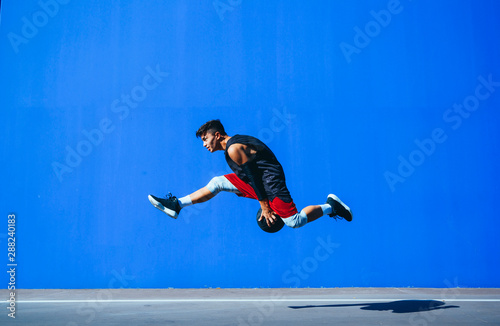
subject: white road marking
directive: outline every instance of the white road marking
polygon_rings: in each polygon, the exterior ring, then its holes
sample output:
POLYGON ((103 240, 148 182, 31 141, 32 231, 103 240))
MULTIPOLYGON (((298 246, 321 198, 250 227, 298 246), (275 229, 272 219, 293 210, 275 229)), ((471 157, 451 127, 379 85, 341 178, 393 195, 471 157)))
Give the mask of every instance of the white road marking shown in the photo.
MULTIPOLYGON (((383 302, 387 303, 397 301, 431 301, 454 302, 500 302, 500 299, 419 299, 397 298, 373 299, 369 298, 353 299, 339 299, 317 298, 308 298, 264 299, 243 299, 239 298, 229 299, 212 299, 208 298, 202 299, 192 298, 194 299, 114 299, 106 300, 88 299, 66 300, 16 300, 16 303, 36 303, 42 304, 65 303, 136 303, 163 303, 182 303, 205 302, 288 302, 298 302, 302 303, 306 302, 355 302, 362 303, 383 302)), ((8 303, 8 300, 3 300, 4 303, 8 303)))

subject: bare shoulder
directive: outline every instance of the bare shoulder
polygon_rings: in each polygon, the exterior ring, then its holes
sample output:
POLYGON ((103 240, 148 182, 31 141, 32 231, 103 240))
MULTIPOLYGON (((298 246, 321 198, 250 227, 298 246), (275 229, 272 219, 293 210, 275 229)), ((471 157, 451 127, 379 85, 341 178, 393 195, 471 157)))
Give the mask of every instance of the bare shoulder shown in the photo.
POLYGON ((249 157, 248 153, 247 153, 249 149, 246 145, 238 143, 234 143, 236 144, 233 144, 228 148, 227 152, 230 158, 236 163, 240 165, 248 161, 249 157))
POLYGON ((243 144, 238 143, 234 143, 229 147, 227 151, 230 157, 233 158, 233 156, 241 155, 241 153, 244 153, 246 149, 246 146, 243 144))

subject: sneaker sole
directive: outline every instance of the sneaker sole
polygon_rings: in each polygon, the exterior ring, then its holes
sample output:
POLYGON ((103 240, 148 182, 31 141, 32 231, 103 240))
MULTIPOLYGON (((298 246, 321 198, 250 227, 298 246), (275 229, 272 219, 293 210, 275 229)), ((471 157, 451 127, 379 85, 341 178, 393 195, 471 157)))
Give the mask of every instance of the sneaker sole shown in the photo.
POLYGON ((159 202, 156 200, 150 195, 148 195, 148 198, 152 205, 169 216, 175 219, 177 219, 178 215, 176 211, 171 210, 165 207, 159 202))
POLYGON ((346 220, 346 221, 351 222, 352 220, 352 213, 350 208, 344 203, 335 195, 334 194, 330 194, 329 196, 328 194, 328 198, 332 198, 335 202, 336 201, 341 204, 342 207, 348 212, 349 216, 345 217, 346 216, 336 215, 340 216, 346 220))

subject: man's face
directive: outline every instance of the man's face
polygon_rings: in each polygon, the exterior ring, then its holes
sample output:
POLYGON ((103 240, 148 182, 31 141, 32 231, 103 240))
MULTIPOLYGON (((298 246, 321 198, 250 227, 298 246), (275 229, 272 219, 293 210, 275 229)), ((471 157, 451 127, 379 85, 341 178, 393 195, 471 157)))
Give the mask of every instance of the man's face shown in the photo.
POLYGON ((218 140, 220 137, 220 133, 218 132, 213 133, 209 131, 202 135, 201 139, 203 142, 203 146, 208 150, 211 152, 218 150, 218 140))

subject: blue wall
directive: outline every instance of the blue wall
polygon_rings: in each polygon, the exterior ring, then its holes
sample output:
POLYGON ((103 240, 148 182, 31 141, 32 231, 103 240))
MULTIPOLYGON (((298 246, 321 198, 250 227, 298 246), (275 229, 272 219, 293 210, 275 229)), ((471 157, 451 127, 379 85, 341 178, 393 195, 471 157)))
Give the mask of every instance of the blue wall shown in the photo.
MULTIPOLYGON (((500 6, 495 0, 435 1, 284 1, 210 0, 193 3, 184 1, 106 1, 2 1, 1 26, 1 215, 0 242, 7 263, 7 214, 16 213, 17 286, 21 288, 192 287, 348 287, 353 286, 500 287, 498 187, 500 76, 500 6), (193 134, 203 122, 220 117, 228 132, 255 135, 267 142, 284 166, 291 195, 299 207, 325 202, 327 193, 336 193, 353 208, 354 222, 336 222, 327 217, 296 230, 287 228, 272 236, 261 231, 254 222, 259 203, 224 193, 205 204, 186 208, 175 221, 152 207, 146 195, 172 193, 181 197, 205 185, 213 176, 230 172, 221 152, 209 154, 193 134)), ((8 284, 6 273, 0 273, 0 284, 8 284)))

